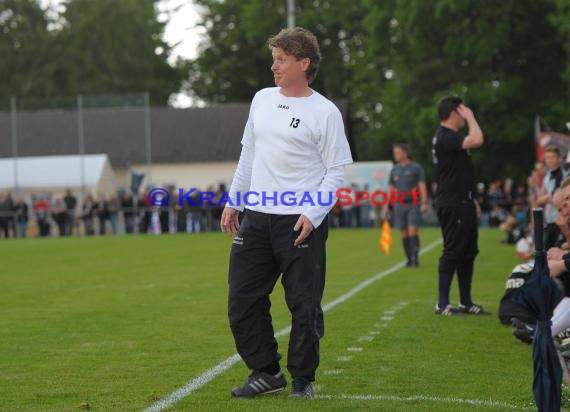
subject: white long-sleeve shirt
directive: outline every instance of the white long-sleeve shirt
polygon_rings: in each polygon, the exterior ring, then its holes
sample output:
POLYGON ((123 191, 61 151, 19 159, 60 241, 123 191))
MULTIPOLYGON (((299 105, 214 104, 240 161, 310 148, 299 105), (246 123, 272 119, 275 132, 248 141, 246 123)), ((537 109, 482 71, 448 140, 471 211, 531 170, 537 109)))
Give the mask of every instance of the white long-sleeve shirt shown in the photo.
POLYGON ((315 91, 308 97, 286 97, 280 93, 280 87, 262 89, 254 96, 242 141, 242 150, 229 195, 234 208, 240 210, 244 208, 271 214, 303 214, 309 219, 315 228, 319 226, 336 201, 336 192, 342 185, 344 178, 344 166, 353 162, 345 134, 341 114, 334 104, 315 91), (246 192, 256 192, 248 205, 244 205, 244 196, 246 192))

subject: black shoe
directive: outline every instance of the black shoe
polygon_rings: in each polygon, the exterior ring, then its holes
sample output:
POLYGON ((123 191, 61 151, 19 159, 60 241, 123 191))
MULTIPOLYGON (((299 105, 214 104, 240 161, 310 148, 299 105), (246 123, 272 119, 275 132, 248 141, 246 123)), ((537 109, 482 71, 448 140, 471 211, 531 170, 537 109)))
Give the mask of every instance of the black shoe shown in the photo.
POLYGON ((465 305, 459 304, 457 310, 462 313, 466 314, 475 315, 490 315, 490 312, 484 310, 482 306, 474 303, 470 305, 465 305))
POLYGON ((281 391, 286 387, 287 383, 282 371, 274 376, 264 372, 258 371, 253 371, 249 376, 244 384, 240 387, 234 388, 231 392, 232 396, 237 397, 241 397, 252 398, 258 395, 275 393, 281 391))
POLYGON ((513 334, 516 338, 527 344, 531 344, 534 338, 535 331, 535 327, 531 325, 521 321, 516 318, 514 318, 511 320, 514 327, 513 334))
POLYGON ((411 267, 418 268, 419 266, 419 258, 417 253, 412 253, 411 255, 410 264, 411 262, 411 267))
POLYGON ((293 378, 291 391, 288 397, 296 398, 300 398, 311 399, 314 397, 314 393, 313 388, 311 382, 304 378, 293 378))
POLYGON ((444 308, 440 308, 436 303, 435 309, 435 313, 436 315, 447 316, 456 316, 462 314, 458 310, 451 305, 449 304, 444 308))

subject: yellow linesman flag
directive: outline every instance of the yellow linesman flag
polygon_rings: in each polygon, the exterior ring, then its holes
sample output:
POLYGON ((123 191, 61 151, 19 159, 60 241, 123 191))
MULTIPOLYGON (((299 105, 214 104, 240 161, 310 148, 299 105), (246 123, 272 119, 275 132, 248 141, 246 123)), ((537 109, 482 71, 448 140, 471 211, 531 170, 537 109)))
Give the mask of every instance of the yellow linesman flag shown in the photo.
POLYGON ((379 241, 379 245, 380 249, 382 249, 386 255, 390 255, 390 248, 393 242, 391 231, 391 226, 388 220, 384 220, 381 231, 381 233, 379 241))

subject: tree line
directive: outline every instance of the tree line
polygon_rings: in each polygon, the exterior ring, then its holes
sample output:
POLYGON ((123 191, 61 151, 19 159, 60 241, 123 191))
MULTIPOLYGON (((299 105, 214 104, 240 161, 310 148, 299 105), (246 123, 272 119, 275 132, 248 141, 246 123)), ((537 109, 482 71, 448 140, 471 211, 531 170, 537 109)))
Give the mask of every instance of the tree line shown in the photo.
MULTIPOLYGON (((416 160, 427 165, 431 162, 431 138, 438 122, 435 107, 440 97, 449 94, 459 94, 473 109, 486 135, 485 147, 473 153, 479 177, 487 180, 509 176, 521 181, 533 164, 533 119, 538 114, 555 130, 564 132, 566 122, 570 121, 570 0, 296 0, 296 23, 313 31, 319 39, 324 62, 313 87, 331 99, 349 101, 350 133, 355 141, 358 160, 390 159, 393 142, 409 142, 416 160)), ((268 38, 286 25, 286 2, 282 0, 193 0, 201 12, 206 35, 196 59, 169 64, 170 47, 161 38, 165 23, 158 18, 155 0, 67 0, 64 11, 54 19, 33 0, 0 0, 0 76, 0 100, 12 95, 42 97, 70 96, 79 93, 120 93, 150 91, 152 104, 166 104, 170 94, 182 89, 196 98, 209 103, 249 101, 258 89, 272 85, 271 56, 266 44, 268 38)))

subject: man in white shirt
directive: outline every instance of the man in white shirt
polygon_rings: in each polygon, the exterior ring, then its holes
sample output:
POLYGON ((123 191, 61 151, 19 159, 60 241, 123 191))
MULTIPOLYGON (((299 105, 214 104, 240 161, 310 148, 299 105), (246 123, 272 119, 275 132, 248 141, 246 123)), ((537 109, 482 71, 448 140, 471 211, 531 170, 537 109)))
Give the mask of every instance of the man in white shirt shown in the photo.
POLYGON ((287 360, 287 367, 293 379, 290 397, 313 398, 312 384, 319 361, 319 340, 324 334, 323 312, 320 306, 324 287, 326 261, 327 215, 336 200, 336 192, 344 181, 344 166, 352 162, 341 114, 334 104, 308 86, 316 76, 321 58, 317 40, 311 32, 301 28, 283 30, 267 41, 273 57, 272 69, 277 87, 262 89, 253 98, 242 141, 242 151, 221 221, 221 231, 235 234, 230 257, 228 311, 231 328, 238 352, 252 372, 244 384, 231 392, 234 397, 250 397, 283 390, 287 384, 279 363, 280 358, 271 318, 269 297, 281 273, 287 305, 293 317, 287 360), (240 225, 239 212, 245 209, 245 213, 240 225))

